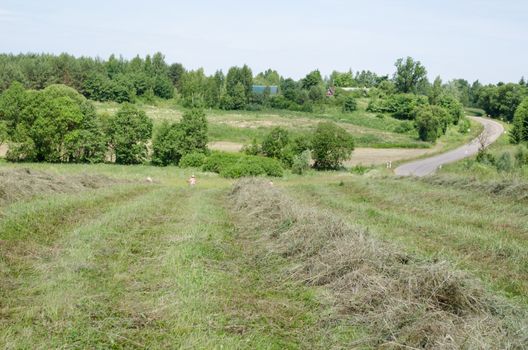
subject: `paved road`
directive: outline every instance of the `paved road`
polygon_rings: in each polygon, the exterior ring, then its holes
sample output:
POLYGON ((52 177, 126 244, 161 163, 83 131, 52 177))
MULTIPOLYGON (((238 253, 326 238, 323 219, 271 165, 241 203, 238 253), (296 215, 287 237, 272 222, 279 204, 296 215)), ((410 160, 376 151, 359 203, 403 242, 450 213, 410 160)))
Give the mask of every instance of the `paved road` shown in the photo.
MULTIPOLYGON (((395 174, 401 176, 425 176, 434 173, 439 166, 449 163, 457 161, 475 154, 478 152, 480 142, 478 137, 470 143, 451 151, 435 156, 415 161, 401 165, 395 169, 395 174)), ((485 126, 480 138, 484 138, 486 146, 487 146, 497 140, 500 135, 504 132, 503 126, 499 123, 489 119, 478 117, 469 117, 485 126)))

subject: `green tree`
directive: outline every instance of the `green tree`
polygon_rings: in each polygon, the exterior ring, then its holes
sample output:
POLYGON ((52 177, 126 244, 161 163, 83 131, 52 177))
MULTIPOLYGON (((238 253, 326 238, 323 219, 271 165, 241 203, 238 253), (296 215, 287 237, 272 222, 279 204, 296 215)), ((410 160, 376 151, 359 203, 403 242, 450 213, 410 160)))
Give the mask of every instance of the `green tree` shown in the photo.
POLYGON ((183 139, 183 132, 180 123, 171 123, 164 121, 157 129, 152 142, 152 148, 153 152, 152 157, 152 163, 158 166, 177 165, 182 157, 182 153, 180 147, 181 140, 183 139))
POLYGON ((347 71, 349 72, 343 72, 343 73, 335 71, 333 71, 330 77, 330 82, 336 87, 350 87, 355 86, 355 82, 353 74, 351 70, 347 71))
POLYGON ((438 102, 441 96, 444 92, 443 86, 442 85, 442 81, 440 77, 441 76, 437 76, 434 81, 428 95, 429 99, 429 103, 433 105, 438 104, 438 102))
POLYGON ((244 85, 240 82, 238 82, 235 87, 231 95, 230 96, 230 109, 241 110, 239 109, 244 109, 246 105, 246 99, 247 101, 244 85))
POLYGON ((148 153, 147 143, 151 136, 153 125, 151 120, 147 117, 146 113, 130 103, 124 103, 117 113, 110 119, 108 127, 109 144, 115 155, 115 162, 119 164, 138 164, 142 163, 146 160, 148 153))
POLYGON ((528 141, 528 96, 519 105, 516 110, 513 121, 513 127, 511 131, 510 136, 512 142, 517 144, 523 142, 528 141))
POLYGON ((423 106, 417 109, 415 121, 415 126, 418 131, 419 136, 421 140, 431 142, 435 142, 438 137, 440 136, 442 128, 442 122, 440 118, 434 113, 431 107, 427 106, 423 106))
POLYGON ((315 162, 314 167, 319 170, 330 169, 337 169, 342 166, 342 162, 349 159, 354 148, 353 138, 346 130, 331 122, 322 122, 318 124, 313 137, 312 144, 313 151, 312 156, 315 162))
POLYGON ((207 145, 208 140, 207 131, 208 127, 205 113, 200 109, 194 109, 185 112, 180 122, 170 124, 166 122, 161 125, 156 134, 153 141, 153 153, 152 160, 153 164, 165 166, 172 164, 177 166, 183 156, 193 153, 202 153, 204 154, 208 152, 207 145))
POLYGON ((262 152, 265 156, 278 159, 282 161, 285 155, 286 149, 290 142, 289 132, 285 129, 281 127, 274 127, 269 134, 267 134, 263 141, 261 149, 262 152))
POLYGON ((395 64, 396 67, 396 71, 394 75, 394 80, 396 87, 400 92, 405 93, 415 93, 419 90, 420 86, 427 82, 427 72, 424 66, 418 61, 414 61, 411 57, 407 57, 405 60, 402 58, 398 59, 395 64))
POLYGON ((175 63, 170 65, 168 75, 172 82, 175 87, 179 90, 180 90, 180 84, 182 77, 185 73, 185 69, 182 64, 178 63, 175 63))
POLYGON ((464 109, 462 103, 452 95, 444 94, 438 98, 437 102, 438 106, 443 107, 449 113, 450 119, 450 123, 457 125, 461 117, 463 117, 464 113, 464 109))
POLYGON ((345 96, 342 103, 342 111, 346 113, 352 112, 356 110, 357 108, 357 104, 356 100, 353 96, 347 95, 349 96, 345 96))
POLYGON ((313 87, 315 86, 322 85, 323 81, 321 74, 319 70, 314 70, 306 75, 306 77, 301 80, 301 84, 302 88, 308 90, 313 87))

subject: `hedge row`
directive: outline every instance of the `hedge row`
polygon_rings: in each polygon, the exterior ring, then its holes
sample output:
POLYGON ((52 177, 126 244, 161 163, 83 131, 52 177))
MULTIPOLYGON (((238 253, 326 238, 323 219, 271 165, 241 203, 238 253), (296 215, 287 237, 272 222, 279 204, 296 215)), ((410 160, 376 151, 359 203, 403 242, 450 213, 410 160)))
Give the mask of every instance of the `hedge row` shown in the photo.
POLYGON ((220 176, 228 178, 238 178, 248 176, 256 176, 263 175, 277 177, 283 176, 283 169, 279 161, 275 159, 265 157, 231 153, 214 152, 205 160, 202 166, 202 170, 218 173, 220 176))

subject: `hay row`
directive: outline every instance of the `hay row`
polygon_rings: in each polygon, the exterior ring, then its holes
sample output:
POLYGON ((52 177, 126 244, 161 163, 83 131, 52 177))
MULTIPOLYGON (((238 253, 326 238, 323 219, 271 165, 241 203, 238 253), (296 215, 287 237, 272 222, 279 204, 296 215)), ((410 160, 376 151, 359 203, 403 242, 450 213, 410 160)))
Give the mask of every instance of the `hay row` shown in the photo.
POLYGON ((455 269, 446 262, 427 261, 407 254, 394 245, 374 239, 363 228, 350 226, 332 213, 321 211, 296 203, 279 189, 271 187, 267 182, 253 179, 245 179, 236 183, 230 195, 230 199, 241 234, 252 235, 257 233, 258 241, 269 254, 279 254, 289 259, 292 263, 285 276, 308 285, 322 286, 331 292, 336 307, 354 324, 367 328, 373 335, 368 340, 368 345, 385 349, 400 348, 452 349, 522 349, 528 346, 528 326, 525 311, 514 308, 503 299, 493 296, 483 288, 479 280, 455 269))
POLYGON ((26 168, 19 168, 8 170, 0 171, 0 205, 6 205, 21 200, 30 198, 37 195, 43 195, 57 193, 73 193, 87 189, 93 189, 108 186, 122 181, 114 179, 101 175, 90 175, 86 174, 78 175, 62 176, 41 171, 34 170, 26 168))

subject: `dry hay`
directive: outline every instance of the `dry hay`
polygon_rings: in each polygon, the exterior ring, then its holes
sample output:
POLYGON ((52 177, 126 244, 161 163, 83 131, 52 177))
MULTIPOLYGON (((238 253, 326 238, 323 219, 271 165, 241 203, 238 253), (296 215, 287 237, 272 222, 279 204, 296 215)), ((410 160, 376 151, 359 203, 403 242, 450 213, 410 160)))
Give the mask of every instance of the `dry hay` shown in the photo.
POLYGON ((0 171, 0 204, 4 205, 12 203, 16 201, 29 198, 38 195, 42 195, 56 193, 69 193, 81 191, 87 189, 94 189, 107 186, 124 181, 114 179, 101 175, 90 175, 86 174, 80 175, 63 176, 25 168, 20 168, 0 171))
POLYGON ((457 188, 477 191, 499 196, 508 197, 516 201, 528 201, 528 183, 524 181, 512 179, 506 179, 491 181, 480 181, 474 178, 462 176, 438 175, 433 175, 414 179, 416 181, 422 181, 433 185, 444 186, 449 186, 457 188))
POLYGON ((330 290, 336 307, 354 323, 365 327, 372 332, 372 337, 366 340, 369 345, 387 349, 400 348, 453 349, 496 349, 501 348, 518 349, 525 348, 528 343, 526 312, 510 306, 506 301, 487 292, 476 278, 457 270, 445 262, 428 261, 404 253, 396 246, 373 238, 363 228, 350 226, 331 213, 301 206, 276 188, 261 180, 245 179, 236 183, 230 197, 239 227, 245 234, 260 233, 260 242, 268 252, 281 254, 291 260, 291 265, 286 274, 290 278, 310 285, 323 286, 330 290))

